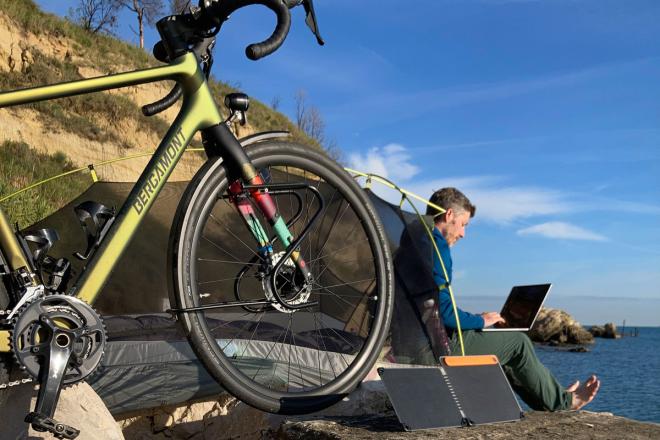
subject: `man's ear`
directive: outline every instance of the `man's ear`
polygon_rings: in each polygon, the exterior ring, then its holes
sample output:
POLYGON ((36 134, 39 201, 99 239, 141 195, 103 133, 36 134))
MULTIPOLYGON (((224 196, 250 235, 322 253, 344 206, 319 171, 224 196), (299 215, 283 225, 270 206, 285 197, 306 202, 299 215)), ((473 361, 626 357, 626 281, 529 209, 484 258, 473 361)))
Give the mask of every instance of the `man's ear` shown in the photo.
POLYGON ((454 218, 455 217, 455 213, 453 209, 451 208, 447 208, 445 212, 444 219, 445 222, 447 223, 451 222, 454 218))

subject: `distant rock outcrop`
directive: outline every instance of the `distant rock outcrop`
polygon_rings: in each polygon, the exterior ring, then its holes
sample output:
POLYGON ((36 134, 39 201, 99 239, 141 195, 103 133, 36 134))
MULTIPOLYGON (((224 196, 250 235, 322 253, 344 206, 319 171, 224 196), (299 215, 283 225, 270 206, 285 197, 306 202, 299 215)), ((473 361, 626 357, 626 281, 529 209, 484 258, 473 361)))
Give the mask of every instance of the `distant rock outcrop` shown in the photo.
POLYGON ((616 325, 612 323, 607 323, 603 326, 592 326, 588 331, 595 337, 607 338, 614 339, 619 337, 617 330, 616 325))
POLYGON ((530 338, 536 342, 545 343, 554 345, 569 344, 590 344, 594 342, 594 338, 590 332, 584 329, 580 323, 563 310, 555 309, 543 308, 540 312, 534 325, 529 334, 530 338))

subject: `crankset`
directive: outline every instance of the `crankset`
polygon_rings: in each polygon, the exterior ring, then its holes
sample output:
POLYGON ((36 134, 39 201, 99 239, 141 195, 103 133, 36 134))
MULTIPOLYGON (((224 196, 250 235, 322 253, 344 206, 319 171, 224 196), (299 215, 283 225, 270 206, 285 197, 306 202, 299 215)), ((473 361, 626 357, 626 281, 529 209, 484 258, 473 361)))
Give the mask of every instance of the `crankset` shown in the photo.
POLYGON ((88 376, 98 367, 103 355, 106 340, 105 329, 101 318, 94 309, 78 298, 57 294, 43 297, 29 303, 19 310, 13 322, 15 326, 11 332, 11 341, 13 352, 20 367, 41 383, 34 412, 30 413, 25 420, 36 430, 50 432, 60 438, 75 438, 78 434, 77 430, 52 419, 62 387, 80 382, 88 376))

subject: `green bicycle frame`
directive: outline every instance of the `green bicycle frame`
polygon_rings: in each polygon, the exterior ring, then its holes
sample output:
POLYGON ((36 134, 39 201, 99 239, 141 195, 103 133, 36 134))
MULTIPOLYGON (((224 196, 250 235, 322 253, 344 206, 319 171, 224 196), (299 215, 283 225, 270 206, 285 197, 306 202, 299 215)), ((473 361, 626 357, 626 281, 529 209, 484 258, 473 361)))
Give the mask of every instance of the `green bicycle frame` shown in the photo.
MULTIPOLYGON (((134 186, 116 217, 115 222, 96 253, 87 269, 69 293, 76 296, 89 304, 93 303, 125 249, 196 132, 220 124, 222 119, 197 59, 193 53, 187 53, 168 65, 106 76, 32 88, 0 94, 0 108, 45 100, 65 97, 166 80, 176 80, 183 88, 183 104, 176 118, 134 186)), ((20 250, 20 244, 0 208, 0 245, 6 254, 11 271, 24 267, 31 268, 20 250)), ((0 352, 9 351, 9 331, 0 331, 0 352)))

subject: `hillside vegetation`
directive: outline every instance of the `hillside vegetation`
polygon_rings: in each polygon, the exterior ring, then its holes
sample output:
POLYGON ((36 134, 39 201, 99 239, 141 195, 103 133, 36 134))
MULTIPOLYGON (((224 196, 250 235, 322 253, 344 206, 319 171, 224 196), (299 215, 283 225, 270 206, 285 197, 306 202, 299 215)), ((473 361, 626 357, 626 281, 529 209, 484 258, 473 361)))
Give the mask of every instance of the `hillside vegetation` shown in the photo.
MULTIPOLYGON (((172 83, 157 83, 15 107, 0 110, 0 147, 2 151, 0 173, 0 198, 41 179, 92 163, 152 151, 161 139, 178 110, 178 105, 157 116, 148 118, 142 115, 139 107, 164 96, 171 89, 172 83)), ((0 0, 0 90, 6 91, 156 66, 160 63, 143 50, 107 35, 93 34, 68 21, 42 11, 30 0, 0 0)), ((24 193, 22 197, 2 204, 11 219, 24 225, 29 224, 57 209, 84 189, 91 181, 88 175, 59 179, 37 193, 24 193)), ((236 128, 238 137, 265 130, 289 130, 297 140, 317 148, 321 147, 297 128, 287 117, 252 98, 249 114, 250 125, 236 128)), ((97 171, 103 180, 132 181, 138 176, 147 158, 120 162, 97 171)), ((187 154, 171 178, 178 180, 189 178, 199 166, 202 159, 197 154, 187 154)), ((224 95, 238 90, 212 79, 211 86, 217 102, 222 102, 224 95)))

